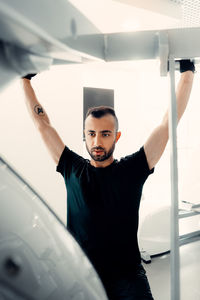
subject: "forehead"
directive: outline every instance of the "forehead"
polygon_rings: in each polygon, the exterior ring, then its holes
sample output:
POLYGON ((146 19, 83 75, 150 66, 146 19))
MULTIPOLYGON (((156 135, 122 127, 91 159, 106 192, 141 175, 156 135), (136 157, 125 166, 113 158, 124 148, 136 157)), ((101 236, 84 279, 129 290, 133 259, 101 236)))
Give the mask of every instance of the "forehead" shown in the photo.
POLYGON ((85 121, 85 129, 88 130, 93 130, 97 131, 106 130, 112 130, 112 132, 115 128, 115 119, 112 115, 108 114, 100 118, 96 118, 91 115, 88 116, 85 121))

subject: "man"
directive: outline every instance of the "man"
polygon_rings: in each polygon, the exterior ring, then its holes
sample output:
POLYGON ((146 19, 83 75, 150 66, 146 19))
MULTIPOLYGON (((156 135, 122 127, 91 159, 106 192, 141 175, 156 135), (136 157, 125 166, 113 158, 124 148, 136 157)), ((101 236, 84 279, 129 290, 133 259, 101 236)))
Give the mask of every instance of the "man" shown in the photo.
MULTIPOLYGON (((108 107, 93 108, 89 110, 86 117, 84 130, 87 150, 91 157, 90 161, 83 158, 70 150, 65 145, 55 130, 51 125, 47 115, 37 99, 30 82, 31 76, 23 79, 23 86, 28 109, 52 157, 57 165, 57 171, 63 175, 67 190, 67 227, 83 249, 95 267, 103 283, 109 298, 114 300, 153 299, 145 272, 142 266, 137 240, 138 218, 138 212, 143 185, 147 178, 153 171, 165 148, 168 140, 168 113, 166 113, 161 123, 152 133, 144 145, 138 152, 123 158, 119 161, 114 160, 113 154, 115 146, 121 134, 118 130, 118 121, 113 109, 108 107)), ((194 74, 194 64, 188 60, 181 60, 180 65, 181 77, 177 89, 177 116, 178 122, 185 111, 190 95, 194 74)))

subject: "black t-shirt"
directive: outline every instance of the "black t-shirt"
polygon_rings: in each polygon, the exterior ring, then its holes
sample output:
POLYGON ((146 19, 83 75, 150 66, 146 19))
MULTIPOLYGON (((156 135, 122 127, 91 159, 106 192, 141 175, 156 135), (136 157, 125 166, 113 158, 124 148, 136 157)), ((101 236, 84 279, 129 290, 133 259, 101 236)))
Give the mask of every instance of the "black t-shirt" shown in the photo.
POLYGON ((133 272, 141 261, 137 240, 138 220, 138 212, 143 185, 147 178, 154 170, 149 170, 143 146, 138 152, 123 158, 119 161, 115 160, 112 164, 104 168, 97 168, 92 166, 89 160, 83 158, 72 151, 65 147, 56 170, 63 175, 67 190, 67 228, 75 238, 89 258, 102 279, 108 277, 133 272))

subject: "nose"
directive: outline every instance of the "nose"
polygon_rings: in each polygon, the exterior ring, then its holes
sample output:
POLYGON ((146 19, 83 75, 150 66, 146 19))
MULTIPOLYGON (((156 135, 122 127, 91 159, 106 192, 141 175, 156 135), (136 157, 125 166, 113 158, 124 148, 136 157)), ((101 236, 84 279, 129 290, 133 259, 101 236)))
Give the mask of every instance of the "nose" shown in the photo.
POLYGON ((99 147, 102 146, 101 136, 97 134, 95 137, 94 141, 94 145, 95 147, 99 147))

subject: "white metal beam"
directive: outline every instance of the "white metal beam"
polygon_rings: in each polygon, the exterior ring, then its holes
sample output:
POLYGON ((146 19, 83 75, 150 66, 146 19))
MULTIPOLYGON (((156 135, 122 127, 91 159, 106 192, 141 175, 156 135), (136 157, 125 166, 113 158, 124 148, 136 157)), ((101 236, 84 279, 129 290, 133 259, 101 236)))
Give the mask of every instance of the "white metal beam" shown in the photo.
POLYGON ((75 39, 70 38, 62 41, 71 48, 81 52, 86 53, 92 56, 101 59, 105 59, 106 62, 113 61, 143 60, 148 59, 160 59, 162 64, 161 70, 163 75, 166 75, 166 64, 170 54, 176 59, 183 58, 200 58, 200 28, 183 28, 181 29, 159 30, 122 33, 86 35, 79 36, 75 39))
POLYGON ((177 155, 177 137, 176 133, 177 127, 177 112, 176 105, 175 82, 175 64, 174 57, 170 55, 169 63, 170 75, 171 99, 169 107, 169 132, 170 154, 170 158, 171 180, 171 252, 170 256, 171 284, 171 300, 180 300, 180 266, 179 243, 179 221, 178 198, 178 178, 177 155))
POLYGON ((173 55, 174 58, 189 58, 200 57, 200 28, 185 28, 183 29, 175 29, 156 31, 149 31, 126 33, 116 33, 107 35, 108 42, 107 61, 121 60, 136 59, 153 59, 159 57, 159 36, 164 34, 168 36, 169 46, 169 55, 173 55))

